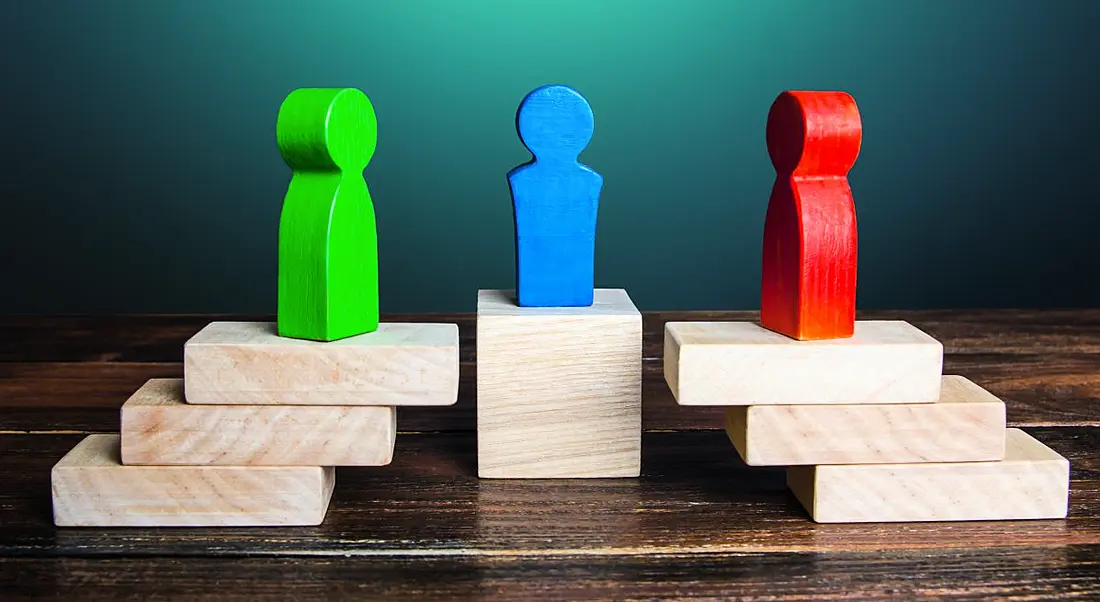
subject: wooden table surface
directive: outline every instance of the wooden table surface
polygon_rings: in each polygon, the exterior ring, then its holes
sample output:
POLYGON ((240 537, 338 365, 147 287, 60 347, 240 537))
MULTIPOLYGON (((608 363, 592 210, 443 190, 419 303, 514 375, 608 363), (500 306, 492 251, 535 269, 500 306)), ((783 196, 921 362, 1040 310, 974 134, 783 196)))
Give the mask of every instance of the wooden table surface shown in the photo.
POLYGON ((704 597, 781 600, 838 597, 902 599, 960 597, 987 599, 1100 598, 1100 310, 865 312, 860 318, 906 319, 945 343, 945 373, 965 375, 1007 401, 1009 425, 1024 428, 1071 461, 1071 509, 1067 520, 970 523, 815 525, 784 487, 783 469, 745 467, 721 430, 721 408, 679 408, 661 377, 663 325, 666 320, 753 320, 751 312, 652 313, 645 316, 642 477, 622 480, 480 481, 476 478, 473 317, 469 315, 385 316, 387 321, 443 321, 459 323, 462 343, 460 402, 449 408, 401 408, 394 462, 387 467, 338 469, 337 488, 325 523, 311 528, 155 529, 57 529, 52 525, 49 473, 54 463, 88 433, 118 432, 118 407, 149 377, 181 377, 183 341, 213 319, 271 319, 263 316, 0 317, 0 600, 96 598, 168 599, 475 598, 602 599, 704 597))

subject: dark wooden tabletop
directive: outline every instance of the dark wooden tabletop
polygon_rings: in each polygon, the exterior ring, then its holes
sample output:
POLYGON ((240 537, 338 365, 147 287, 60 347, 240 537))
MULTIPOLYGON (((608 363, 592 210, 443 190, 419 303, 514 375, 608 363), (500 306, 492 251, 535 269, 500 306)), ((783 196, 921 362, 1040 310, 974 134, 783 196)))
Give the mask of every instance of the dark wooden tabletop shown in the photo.
POLYGON ((460 402, 449 408, 401 408, 394 462, 383 468, 338 469, 337 488, 325 524, 308 528, 156 529, 57 529, 52 525, 49 473, 54 463, 88 433, 118 432, 120 404, 149 378, 182 376, 182 343, 211 320, 271 318, 261 316, 0 317, 0 599, 210 599, 453 598, 622 599, 691 597, 784 600, 838 597, 902 599, 964 597, 986 599, 1100 598, 1100 310, 998 311, 865 312, 860 318, 906 319, 945 343, 945 373, 965 375, 1007 401, 1009 425, 1022 427, 1071 461, 1071 508, 1066 521, 817 525, 785 489, 783 469, 745 467, 722 432, 721 408, 681 408, 674 403, 661 375, 663 324, 669 320, 753 320, 751 312, 653 313, 645 316, 642 477, 622 480, 478 481, 475 470, 473 317, 469 315, 385 316, 387 321, 443 321, 459 323, 462 343, 460 402))

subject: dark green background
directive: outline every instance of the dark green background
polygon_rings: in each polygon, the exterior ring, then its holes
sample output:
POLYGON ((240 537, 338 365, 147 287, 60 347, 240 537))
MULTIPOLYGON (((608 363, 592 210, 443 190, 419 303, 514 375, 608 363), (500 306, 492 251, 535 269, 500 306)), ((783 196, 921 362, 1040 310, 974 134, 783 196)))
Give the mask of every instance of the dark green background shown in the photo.
POLYGON ((596 134, 582 160, 605 176, 597 236, 597 286, 627 288, 641 309, 758 308, 761 232, 773 172, 764 146, 764 125, 770 101, 783 89, 842 89, 857 97, 864 124, 864 149, 851 175, 860 228, 859 305, 864 308, 1099 305, 1096 172, 1100 161, 1100 0, 497 0, 297 0, 8 0, 0 3, 0 146, 4 175, 0 182, 1 312, 275 312, 277 221, 289 174, 274 143, 278 105, 293 87, 358 86, 373 99, 379 119, 379 148, 366 173, 379 220, 383 311, 469 311, 479 289, 513 286, 511 210, 505 172, 529 157, 514 133, 514 109, 527 90, 550 81, 573 85, 588 97, 596 114, 596 134))

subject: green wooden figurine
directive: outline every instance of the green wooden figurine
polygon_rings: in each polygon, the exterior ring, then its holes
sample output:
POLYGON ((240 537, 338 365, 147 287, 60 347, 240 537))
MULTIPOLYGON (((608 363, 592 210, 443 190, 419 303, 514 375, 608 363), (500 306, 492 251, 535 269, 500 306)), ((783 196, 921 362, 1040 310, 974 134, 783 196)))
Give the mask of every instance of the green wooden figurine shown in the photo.
POLYGON ((279 336, 320 341, 332 341, 377 330, 379 321, 377 240, 375 214, 363 173, 378 143, 376 115, 368 97, 356 88, 305 88, 292 91, 283 102, 278 115, 276 132, 279 151, 293 173, 282 209, 279 232, 277 325, 279 336))

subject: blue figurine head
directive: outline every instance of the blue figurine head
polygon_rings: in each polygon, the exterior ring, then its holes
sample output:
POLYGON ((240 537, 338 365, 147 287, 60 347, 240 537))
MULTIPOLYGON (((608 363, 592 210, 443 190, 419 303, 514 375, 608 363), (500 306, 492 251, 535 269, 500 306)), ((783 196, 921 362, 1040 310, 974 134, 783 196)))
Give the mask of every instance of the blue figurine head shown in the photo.
POLYGON ((588 101, 578 92, 568 86, 553 84, 539 87, 530 92, 520 104, 516 119, 518 133, 523 143, 539 161, 555 162, 560 161, 575 161, 591 140, 594 129, 594 116, 588 101))

